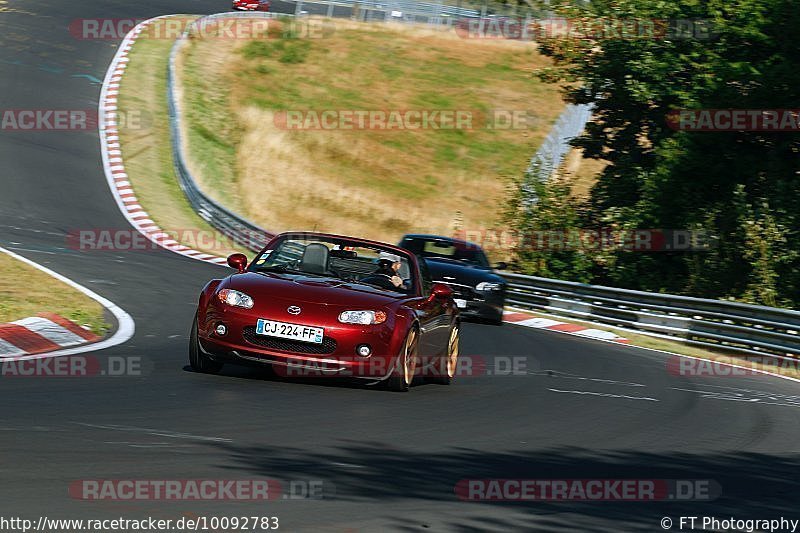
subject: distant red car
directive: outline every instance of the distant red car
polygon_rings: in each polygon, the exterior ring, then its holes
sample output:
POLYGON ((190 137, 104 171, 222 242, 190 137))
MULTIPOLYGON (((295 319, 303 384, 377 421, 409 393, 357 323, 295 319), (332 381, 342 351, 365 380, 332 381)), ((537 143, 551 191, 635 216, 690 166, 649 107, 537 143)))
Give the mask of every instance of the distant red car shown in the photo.
POLYGON ((233 0, 232 7, 234 10, 251 11, 262 11, 269 12, 271 5, 269 0, 233 0))
POLYGON ((293 370, 292 375, 348 376, 386 382, 392 390, 407 391, 416 374, 448 385, 455 375, 459 349, 459 313, 449 286, 432 282, 425 263, 408 251, 395 246, 362 239, 317 233, 285 233, 275 237, 248 266, 246 257, 240 253, 230 256, 227 261, 238 273, 209 282, 200 295, 199 306, 190 336, 189 363, 196 372, 217 373, 225 363, 257 365, 282 371, 293 370))

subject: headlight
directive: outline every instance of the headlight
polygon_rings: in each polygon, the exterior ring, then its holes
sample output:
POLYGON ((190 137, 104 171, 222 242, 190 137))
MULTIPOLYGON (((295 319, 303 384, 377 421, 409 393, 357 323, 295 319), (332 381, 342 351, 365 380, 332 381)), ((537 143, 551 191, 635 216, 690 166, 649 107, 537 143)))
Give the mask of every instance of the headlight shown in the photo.
POLYGON ((359 310, 354 311, 345 311, 340 314, 338 318, 339 322, 351 324, 360 324, 364 325, 379 324, 385 322, 387 317, 385 312, 381 311, 359 310))
POLYGON ((217 296, 220 301, 234 307, 239 307, 247 309, 251 309, 253 307, 254 303, 253 299, 248 295, 236 290, 228 289, 223 289, 218 292, 217 296))
POLYGON ((476 287, 476 291, 495 291, 503 289, 503 284, 499 283, 491 282, 480 282, 476 287))

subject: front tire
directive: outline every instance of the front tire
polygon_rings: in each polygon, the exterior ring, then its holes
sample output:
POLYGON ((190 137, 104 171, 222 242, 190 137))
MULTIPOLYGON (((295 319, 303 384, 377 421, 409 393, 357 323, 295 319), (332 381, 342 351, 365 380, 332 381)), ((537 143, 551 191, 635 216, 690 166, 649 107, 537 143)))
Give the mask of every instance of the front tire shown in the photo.
POLYGON ((189 363, 193 371, 200 373, 216 374, 222 369, 223 364, 212 360, 200 349, 198 333, 198 329, 197 316, 195 316, 190 335, 189 344, 189 363))
POLYGON ((428 381, 444 385, 450 385, 455 377, 457 371, 459 352, 459 345, 460 341, 459 332, 459 326, 457 323, 452 329, 445 355, 437 358, 437 364, 435 368, 436 375, 428 381))
POLYGON ((391 390, 397 392, 407 392, 413 380, 415 374, 418 361, 418 333, 415 327, 409 331, 409 332, 397 357, 394 370, 388 380, 387 386, 391 390))

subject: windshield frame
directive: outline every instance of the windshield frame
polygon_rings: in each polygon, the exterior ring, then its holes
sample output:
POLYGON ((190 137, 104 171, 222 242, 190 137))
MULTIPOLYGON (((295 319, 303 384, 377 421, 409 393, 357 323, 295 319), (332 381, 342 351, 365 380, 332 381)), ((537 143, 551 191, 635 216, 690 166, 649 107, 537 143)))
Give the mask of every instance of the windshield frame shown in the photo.
POLYGON ((246 271, 251 273, 296 275, 339 280, 346 283, 360 285, 373 288, 388 295, 395 294, 405 297, 417 297, 422 295, 421 276, 417 257, 409 251, 390 244, 364 239, 330 234, 302 232, 287 232, 275 236, 253 259, 247 267, 246 271), (392 290, 370 283, 364 283, 357 279, 349 279, 335 275, 319 274, 290 268, 282 269, 277 264, 261 268, 258 262, 264 258, 265 254, 271 254, 286 242, 286 241, 301 241, 318 242, 325 244, 366 249, 379 253, 384 252, 400 257, 407 263, 409 278, 409 287, 405 289, 392 290))

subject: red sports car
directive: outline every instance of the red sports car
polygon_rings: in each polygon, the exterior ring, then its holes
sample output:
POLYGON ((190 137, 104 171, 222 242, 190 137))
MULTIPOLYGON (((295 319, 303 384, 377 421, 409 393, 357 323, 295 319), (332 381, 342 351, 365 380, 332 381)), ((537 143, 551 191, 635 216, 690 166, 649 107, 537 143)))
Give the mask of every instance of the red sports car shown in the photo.
POLYGON ((233 0, 232 7, 234 10, 251 11, 263 11, 267 12, 270 11, 270 0, 233 0))
POLYGON ((459 314, 449 286, 432 282, 425 263, 410 252, 395 246, 362 239, 317 233, 285 233, 275 237, 248 266, 245 255, 235 254, 228 258, 228 264, 239 271, 224 279, 211 280, 202 291, 189 345, 190 365, 197 372, 216 373, 227 363, 259 365, 292 375, 349 376, 387 383, 391 390, 407 391, 415 375, 448 385, 455 376, 459 349, 459 314))

